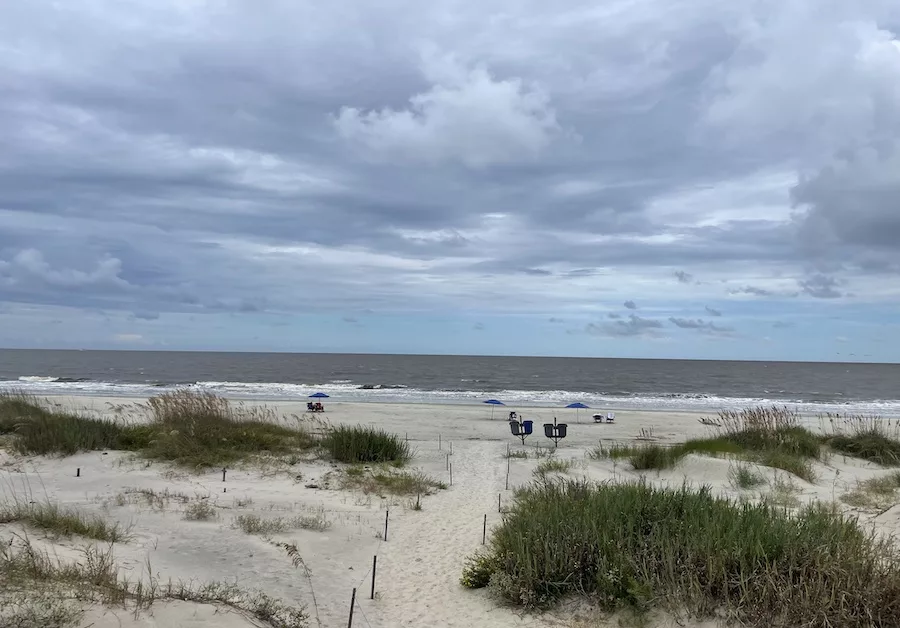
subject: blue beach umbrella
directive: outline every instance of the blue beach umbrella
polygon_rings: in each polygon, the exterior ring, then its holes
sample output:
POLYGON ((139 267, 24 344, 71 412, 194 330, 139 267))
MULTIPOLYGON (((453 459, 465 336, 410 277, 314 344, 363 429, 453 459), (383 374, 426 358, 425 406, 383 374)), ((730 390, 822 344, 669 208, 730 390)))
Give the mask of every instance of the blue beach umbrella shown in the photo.
POLYGON ((491 420, 493 417, 494 406, 502 406, 506 405, 502 402, 498 400, 494 399, 490 399, 483 402, 483 403, 491 405, 491 420))
POLYGON ((580 409, 588 409, 589 406, 580 402, 576 402, 570 404, 566 406, 566 408, 576 409, 576 421, 578 421, 578 413, 580 409))
POLYGON ((321 392, 318 392, 310 395, 309 394, 309 398, 329 398, 329 395, 326 394, 321 392))

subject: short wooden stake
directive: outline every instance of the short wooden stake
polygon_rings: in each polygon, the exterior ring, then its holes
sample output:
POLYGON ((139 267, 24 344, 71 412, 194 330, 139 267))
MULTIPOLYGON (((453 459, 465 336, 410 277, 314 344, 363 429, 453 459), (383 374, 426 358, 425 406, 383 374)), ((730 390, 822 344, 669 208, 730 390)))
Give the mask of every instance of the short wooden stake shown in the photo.
POLYGON ((223 487, 223 493, 227 493, 227 487, 223 487))
POLYGON ((449 452, 451 456, 453 452, 453 450, 452 441, 450 441, 449 444, 449 452))
POLYGON ((76 473, 76 477, 80 477, 80 468, 77 468, 76 473))
POLYGON ((446 455, 445 464, 445 469, 448 470, 449 470, 450 466, 450 455, 448 454, 446 455))
POLYGON ((351 600, 350 612, 349 617, 348 624, 348 628, 352 628, 353 615, 355 603, 356 593, 356 588, 353 588, 351 600))
POLYGON ((223 468, 222 471, 222 481, 225 482, 226 480, 226 468, 223 468))
POLYGON ((439 450, 443 449, 442 448, 442 438, 440 432, 439 434, 439 450))
POLYGON ((452 463, 448 463, 449 469, 449 483, 451 487, 453 483, 452 470, 452 463))
POLYGON ((483 539, 482 544, 485 545, 486 543, 486 539, 487 519, 487 514, 484 515, 483 534, 483 539))
POLYGON ((370 599, 374 600, 375 592, 375 586, 377 563, 377 555, 373 557, 372 575, 371 588, 371 594, 370 599))
POLYGON ((389 510, 386 510, 385 522, 384 535, 384 541, 388 541, 388 530, 389 514, 389 510))
POLYGON ((509 472, 507 471, 506 477, 506 481, 505 490, 509 490, 509 472))
POLYGON ((501 502, 501 493, 498 493, 498 513, 502 513, 501 502))

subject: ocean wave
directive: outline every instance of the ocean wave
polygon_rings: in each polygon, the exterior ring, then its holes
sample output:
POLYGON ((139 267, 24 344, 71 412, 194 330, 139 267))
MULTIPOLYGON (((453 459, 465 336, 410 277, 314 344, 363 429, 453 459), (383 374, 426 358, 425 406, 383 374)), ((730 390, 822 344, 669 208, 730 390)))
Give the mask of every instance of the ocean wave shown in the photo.
POLYGON ((285 400, 301 400, 316 392, 326 392, 334 401, 445 404, 476 404, 490 398, 499 399, 509 406, 562 407, 577 401, 599 410, 658 410, 704 412, 759 406, 787 406, 803 412, 816 414, 826 412, 872 414, 900 418, 900 399, 855 400, 844 398, 814 398, 797 394, 785 399, 767 394, 750 397, 733 397, 703 393, 672 393, 640 394, 623 391, 599 392, 583 392, 567 390, 523 390, 517 389, 495 390, 425 390, 390 384, 360 384, 347 381, 305 384, 210 381, 171 383, 154 382, 126 383, 99 381, 64 381, 60 378, 45 376, 24 376, 14 381, 0 381, 0 390, 21 390, 28 393, 47 395, 89 395, 123 397, 145 397, 180 389, 205 391, 236 399, 285 400))

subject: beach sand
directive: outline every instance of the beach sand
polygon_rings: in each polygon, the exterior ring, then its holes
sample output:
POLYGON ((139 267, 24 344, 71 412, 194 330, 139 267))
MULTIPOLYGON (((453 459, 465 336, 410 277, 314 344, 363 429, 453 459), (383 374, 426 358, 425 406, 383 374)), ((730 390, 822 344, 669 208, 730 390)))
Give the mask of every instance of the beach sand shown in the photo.
MULTIPOLYGON (((133 539, 114 548, 124 576, 147 579, 149 570, 158 581, 228 582, 247 590, 261 590, 288 603, 306 605, 312 627, 347 626, 352 589, 357 588, 353 625, 377 627, 485 627, 618 625, 615 617, 604 619, 587 607, 563 607, 551 613, 534 614, 507 607, 490 598, 486 590, 468 591, 458 584, 464 560, 481 547, 485 514, 489 532, 501 519, 497 508, 512 500, 512 489, 530 482, 538 459, 510 459, 508 491, 506 450, 524 448, 510 435, 505 408, 497 408, 491 421, 490 406, 326 403, 325 419, 331 423, 374 425, 408 438, 416 454, 411 466, 449 484, 447 489, 422 498, 422 510, 413 510, 411 498, 388 498, 323 488, 336 466, 322 461, 305 461, 284 470, 258 468, 228 469, 224 483, 221 470, 193 474, 117 452, 97 452, 64 458, 22 458, 0 452, 3 493, 32 494, 35 501, 57 501, 132 526, 133 539), (262 517, 305 516, 325 518, 331 525, 326 531, 297 530, 265 539, 234 528, 234 517, 249 514, 262 517), (185 507, 201 499, 215 505, 216 520, 194 521, 184 519, 185 507), (296 544, 304 563, 296 568, 278 542, 296 544), (376 597, 370 600, 373 556, 377 556, 376 597), (383 539, 386 515, 389 522, 387 540, 383 539)), ((669 444, 711 433, 695 413, 618 411, 614 424, 594 424, 587 409, 578 416, 570 409, 516 408, 524 418, 534 420, 536 433, 526 441, 525 449, 551 446, 540 425, 555 418, 568 424, 568 437, 560 443, 556 456, 575 462, 568 476, 625 482, 642 476, 659 486, 710 485, 716 493, 738 498, 757 495, 731 486, 729 460, 690 455, 673 470, 638 474, 626 463, 590 459, 587 453, 601 441, 607 444, 648 440, 669 444)), ((158 603, 136 618, 130 611, 93 607, 83 617, 83 627, 235 628, 258 625, 236 613, 215 606, 180 602, 158 603)), ((818 464, 815 484, 792 478, 796 500, 835 502, 860 481, 885 473, 877 466, 833 455, 825 464, 818 464)), ((135 419, 135 399, 77 397, 52 400, 65 407, 98 415, 135 419)), ((860 514, 884 533, 900 533, 900 507, 860 514)), ((74 554, 87 540, 46 540, 59 555, 74 554)), ((267 402, 283 415, 303 414, 304 403, 267 402)), ((785 473, 762 467, 772 486, 785 479, 785 473)), ((15 524, 0 526, 3 539, 20 528, 15 524)))

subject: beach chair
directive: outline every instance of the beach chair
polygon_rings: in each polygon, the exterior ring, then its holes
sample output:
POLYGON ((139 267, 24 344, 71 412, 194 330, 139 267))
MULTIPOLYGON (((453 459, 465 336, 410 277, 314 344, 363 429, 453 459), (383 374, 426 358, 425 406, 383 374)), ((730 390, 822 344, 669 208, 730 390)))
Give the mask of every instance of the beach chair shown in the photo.
POLYGON ((606 422, 609 423, 613 423, 615 419, 615 413, 613 412, 608 412, 606 418, 606 422))
POLYGON ((307 402, 307 411, 310 412, 315 412, 315 407, 313 402, 307 402))
POLYGON ((605 416, 601 413, 596 413, 598 414, 593 414, 592 417, 595 423, 603 423, 605 416))

